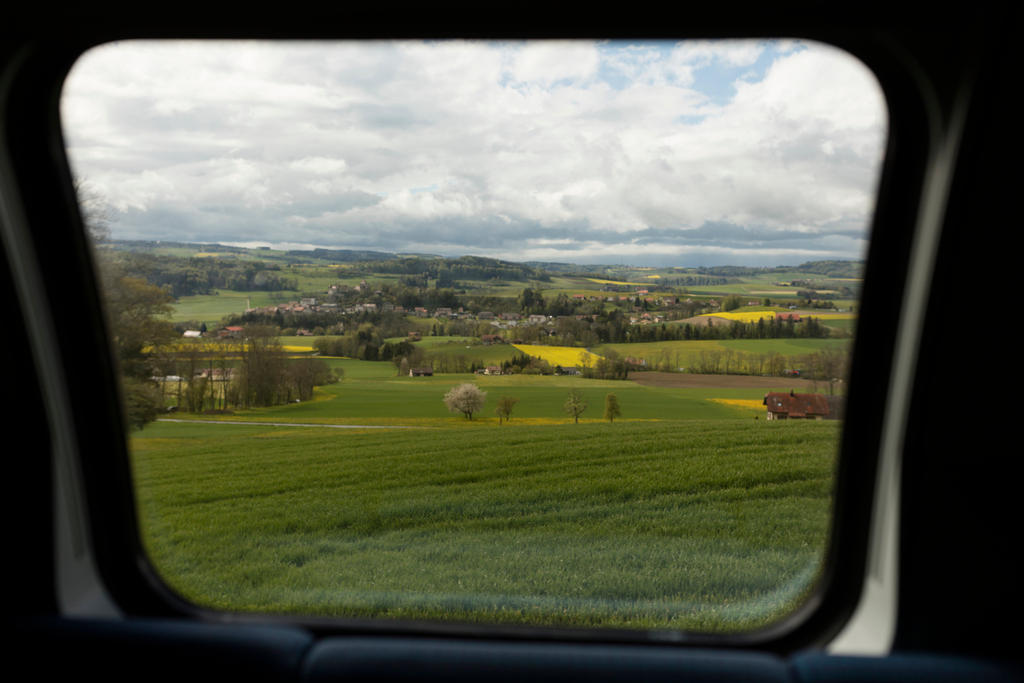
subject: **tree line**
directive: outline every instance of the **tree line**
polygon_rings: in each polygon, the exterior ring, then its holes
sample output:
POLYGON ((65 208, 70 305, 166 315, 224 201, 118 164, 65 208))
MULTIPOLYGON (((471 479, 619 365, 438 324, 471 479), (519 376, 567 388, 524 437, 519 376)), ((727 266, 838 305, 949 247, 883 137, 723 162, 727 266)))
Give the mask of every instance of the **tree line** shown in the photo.
POLYGON ((536 341, 556 345, 589 347, 601 344, 697 340, 804 338, 827 338, 833 336, 833 332, 814 317, 807 317, 800 323, 776 318, 760 319, 756 322, 731 321, 719 323, 710 318, 703 324, 672 322, 649 324, 632 324, 627 316, 619 310, 611 310, 586 318, 565 317, 554 320, 548 326, 528 326, 516 328, 511 334, 525 342, 536 341))
POLYGON ((824 349, 813 353, 797 355, 785 355, 778 353, 750 353, 726 349, 705 349, 696 354, 668 351, 647 358, 646 370, 669 372, 683 371, 696 374, 725 374, 767 376, 794 376, 824 382, 829 385, 829 393, 836 391, 838 383, 849 374, 849 353, 847 349, 824 349))
POLYGON ((283 349, 274 328, 253 326, 245 329, 241 338, 212 341, 193 340, 154 350, 151 355, 154 375, 152 381, 162 385, 162 401, 174 409, 194 413, 219 412, 277 405, 312 399, 314 387, 338 382, 339 371, 332 370, 323 359, 311 357, 293 358, 283 349))
POLYGON ((166 289, 175 298, 191 295, 210 294, 219 288, 241 291, 273 291, 298 289, 298 279, 282 273, 280 265, 259 261, 245 261, 212 257, 197 258, 114 251, 108 248, 99 250, 107 253, 106 262, 111 263, 116 261, 121 272, 146 281, 152 285, 166 289))
MULTIPOLYGON (((480 411, 485 405, 487 394, 474 384, 469 382, 454 386, 444 394, 443 401, 450 412, 460 413, 468 420, 472 420, 474 414, 480 411)), ((578 389, 571 389, 562 409, 578 424, 579 419, 588 407, 588 401, 578 389)), ((512 419, 513 409, 520 399, 503 395, 498 401, 495 412, 499 419, 499 425, 512 419)), ((610 422, 623 414, 616 394, 608 393, 605 399, 604 419, 610 422)))
POLYGON ((289 360, 280 345, 275 328, 255 326, 246 327, 243 339, 180 345, 180 337, 166 317, 171 313, 173 297, 170 291, 140 278, 123 260, 100 253, 99 272, 112 348, 120 371, 126 428, 140 428, 170 407, 190 412, 266 406, 311 398, 314 386, 337 381, 337 377, 323 360, 314 358, 289 360), (165 377, 181 377, 168 386, 165 377))
POLYGON ((314 340, 313 346, 317 353, 323 356, 347 357, 361 360, 378 361, 390 361, 423 353, 409 341, 389 342, 385 340, 385 332, 371 323, 362 323, 354 330, 335 337, 319 337, 314 340))
POLYGON ((358 264, 360 268, 371 274, 384 273, 418 277, 413 281, 426 283, 428 279, 437 281, 435 286, 439 288, 452 286, 456 280, 473 280, 550 281, 550 274, 543 269, 523 264, 476 256, 464 256, 456 258, 433 258, 401 257, 393 259, 368 261, 358 264))

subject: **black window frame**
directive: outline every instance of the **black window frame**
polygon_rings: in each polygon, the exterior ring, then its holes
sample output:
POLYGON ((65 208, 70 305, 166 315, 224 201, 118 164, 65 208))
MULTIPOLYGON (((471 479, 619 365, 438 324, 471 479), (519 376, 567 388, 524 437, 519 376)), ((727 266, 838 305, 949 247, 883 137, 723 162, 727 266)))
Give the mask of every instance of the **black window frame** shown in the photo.
MULTIPOLYGON (((0 159, 6 220, 19 223, 29 252, 48 255, 26 266, 38 274, 39 291, 25 292, 26 280, 15 271, 6 286, 21 293, 21 315, 46 317, 63 379, 63 399, 49 395, 42 368, 19 368, 27 385, 43 387, 32 399, 50 417, 62 400, 85 495, 89 540, 100 579, 119 609, 128 617, 178 617, 217 622, 235 617, 190 605, 165 588, 147 562, 139 539, 115 370, 105 332, 95 270, 90 257, 60 131, 59 100, 63 78, 80 53, 111 40, 157 38, 356 39, 391 38, 798 38, 828 43, 852 53, 874 71, 888 100, 889 134, 868 255, 839 466, 831 542, 819 591, 792 616, 761 631, 734 635, 686 634, 673 640, 684 645, 758 649, 782 653, 826 643, 841 629, 857 604, 865 578, 876 477, 903 300, 927 184, 937 150, 959 135, 951 116, 974 72, 968 67, 950 77, 949 56, 929 39, 920 51, 906 50, 922 27, 913 19, 879 19, 871 13, 848 18, 822 11, 816 3, 795 3, 782 7, 745 7, 742 18, 727 9, 697 12, 684 24, 598 15, 580 24, 574 16, 504 17, 499 27, 465 14, 431 9, 399 17, 371 11, 321 10, 301 17, 252 14, 242 17, 208 12, 200 16, 153 17, 97 11, 30 17, 3 46, 5 68, 0 81, 0 159)), ((627 631, 514 628, 374 621, 320 620, 269 616, 251 619, 301 624, 322 633, 455 634, 483 638, 545 639, 588 642, 664 642, 659 635, 627 631)), ((42 553, 31 584, 40 592, 53 582, 53 554, 42 553)), ((26 408, 25 424, 35 424, 42 442, 54 444, 53 421, 44 423, 26 408)), ((982 40, 969 21, 964 27, 939 26, 934 30, 944 35, 963 29, 971 40, 961 50, 977 49, 982 40)), ((39 342, 29 332, 11 344, 24 350, 39 342)), ((53 521, 45 505, 35 503, 36 519, 53 521)), ((7 245, 8 259, 20 257, 7 245)))

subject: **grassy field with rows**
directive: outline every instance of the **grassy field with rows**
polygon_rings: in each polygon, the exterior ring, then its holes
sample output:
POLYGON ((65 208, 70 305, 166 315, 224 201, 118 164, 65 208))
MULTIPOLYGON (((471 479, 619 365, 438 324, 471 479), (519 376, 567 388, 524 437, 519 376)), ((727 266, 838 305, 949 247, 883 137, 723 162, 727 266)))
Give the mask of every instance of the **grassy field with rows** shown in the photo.
POLYGON ((156 422, 132 437, 132 457, 144 543, 160 576, 175 590, 196 603, 226 610, 477 622, 733 631, 761 626, 790 611, 812 588, 827 542, 838 422, 771 422, 735 419, 499 426, 450 418, 447 425, 383 430, 156 422))

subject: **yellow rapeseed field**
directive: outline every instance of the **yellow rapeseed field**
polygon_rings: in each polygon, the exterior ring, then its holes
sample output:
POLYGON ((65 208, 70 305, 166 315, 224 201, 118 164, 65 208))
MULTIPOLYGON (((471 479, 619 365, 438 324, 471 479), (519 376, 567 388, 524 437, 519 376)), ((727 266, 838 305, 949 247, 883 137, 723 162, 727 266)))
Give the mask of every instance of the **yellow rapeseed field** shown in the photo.
MULTIPOLYGON (((760 318, 764 318, 766 321, 774 319, 776 313, 772 311, 733 311, 731 312, 724 312, 704 314, 700 317, 715 317, 744 322, 755 322, 760 318)), ((800 312, 801 317, 813 317, 822 320, 843 320, 854 319, 858 316, 854 313, 844 312, 831 313, 827 312, 818 312, 808 313, 800 312)))
POLYGON ((606 280, 604 279, 586 278, 589 281, 600 284, 606 284, 626 286, 641 286, 641 283, 636 283, 620 281, 606 280))
POLYGON ((710 314, 703 314, 702 317, 713 317, 724 318, 730 320, 735 320, 746 323, 753 322, 757 322, 758 319, 773 320, 775 316, 774 311, 733 311, 729 312, 722 312, 710 314))
POLYGON ((752 399, 734 399, 714 398, 710 400, 721 404, 760 411, 764 411, 764 406, 762 400, 752 399))
POLYGON ((565 366, 592 365, 602 357, 583 348, 542 345, 512 345, 518 350, 527 355, 538 357, 552 365, 565 366))
MULTIPOLYGON (((187 341, 181 341, 162 345, 160 348, 161 351, 178 353, 193 350, 203 353, 217 353, 225 350, 225 345, 220 343, 199 341, 195 342, 187 341)), ((142 349, 142 353, 154 353, 154 346, 147 346, 142 349)))
MULTIPOLYGON (((200 342, 196 343, 184 342, 171 343, 159 347, 162 351, 174 353, 181 353, 192 350, 202 353, 217 354, 236 354, 245 347, 245 345, 220 343, 216 342, 200 342)), ((281 349, 286 353, 309 354, 314 350, 312 346, 288 345, 282 345, 281 349)), ((142 349, 143 353, 153 353, 155 349, 151 346, 147 346, 142 349)))

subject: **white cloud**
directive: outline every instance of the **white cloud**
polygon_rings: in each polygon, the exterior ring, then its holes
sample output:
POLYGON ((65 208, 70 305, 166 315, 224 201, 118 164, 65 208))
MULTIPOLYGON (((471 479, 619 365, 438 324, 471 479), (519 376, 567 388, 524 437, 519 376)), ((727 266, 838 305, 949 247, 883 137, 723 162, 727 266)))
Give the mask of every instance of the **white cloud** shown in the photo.
MULTIPOLYGON (((799 44, 780 47, 762 41, 739 44, 705 42, 692 45, 561 43, 446 43, 292 44, 123 43, 100 48, 84 56, 68 80, 62 109, 72 164, 124 216, 112 228, 118 234, 175 239, 185 232, 212 240, 267 239, 327 245, 398 248, 414 238, 422 251, 434 244, 457 251, 458 225, 478 225, 464 247, 493 238, 510 259, 540 252, 520 249, 527 229, 535 239, 554 239, 561 261, 649 253, 652 247, 631 245, 627 236, 649 230, 691 230, 722 222, 762 233, 807 234, 807 247, 787 243, 791 254, 836 252, 813 245, 835 229, 866 231, 884 135, 884 102, 866 69, 835 49, 799 44), (730 84, 736 95, 724 103, 695 88, 695 74, 715 63, 741 74, 766 63, 730 84), (558 231, 577 225, 569 238, 558 231)), ((717 247, 706 241, 692 247, 677 243, 658 252, 684 259, 697 252, 732 257, 736 251, 773 259, 778 255, 758 245, 717 247)), ((862 243, 843 238, 850 258, 862 243)))
POLYGON ((344 159, 327 157, 305 157, 287 163, 287 167, 293 170, 318 175, 325 175, 341 173, 346 169, 347 165, 344 159))
POLYGON ((509 70, 515 81, 547 85, 564 80, 585 81, 594 76, 599 66, 599 56, 597 46, 592 43, 582 42, 549 41, 528 43, 518 49, 513 53, 509 70))
POLYGON ((748 41, 689 41, 678 43, 672 51, 672 61, 683 64, 702 65, 718 62, 733 67, 750 66, 757 61, 766 48, 766 42, 750 40, 748 41))

